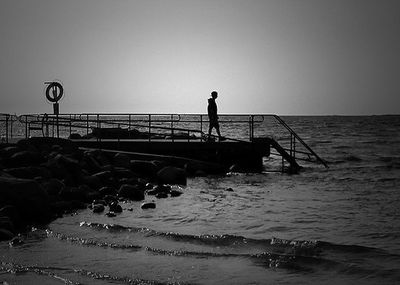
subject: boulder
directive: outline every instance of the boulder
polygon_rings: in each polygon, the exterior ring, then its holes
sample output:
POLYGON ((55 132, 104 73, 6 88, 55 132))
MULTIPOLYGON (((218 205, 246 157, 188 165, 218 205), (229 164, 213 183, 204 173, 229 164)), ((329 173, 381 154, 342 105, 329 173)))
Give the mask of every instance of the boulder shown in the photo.
POLYGON ((18 211, 16 207, 11 205, 4 205, 0 210, 0 217, 5 217, 9 219, 14 224, 20 224, 21 222, 21 220, 18 211))
POLYGON ((12 178, 0 177, 0 205, 9 205, 13 206, 18 214, 21 223, 26 225, 32 223, 41 223, 48 222, 52 217, 50 209, 49 197, 45 190, 34 180, 12 178))
POLYGON ((1 217, 0 218, 0 227, 1 229, 5 229, 13 233, 15 233, 15 229, 13 223, 9 217, 5 216, 1 217))
POLYGON ((144 209, 152 209, 156 208, 156 206, 155 202, 151 201, 153 202, 145 202, 141 204, 141 208, 144 209))
POLYGON ((102 186, 103 185, 101 180, 99 177, 91 175, 83 175, 81 181, 81 183, 88 186, 94 190, 99 190, 102 186))
POLYGON ((122 184, 118 192, 118 196, 124 198, 136 201, 139 201, 144 200, 144 190, 138 185, 136 185, 122 184))
POLYGON ((186 185, 187 183, 187 176, 185 170, 183 169, 171 166, 168 166, 163 168, 158 172, 157 173, 157 177, 158 181, 162 184, 175 184, 186 185))
POLYGON ((134 160, 130 160, 130 169, 134 172, 143 175, 147 177, 155 177, 159 169, 159 167, 155 162, 151 161, 134 160))
POLYGON ((115 213, 121 213, 123 211, 121 205, 118 204, 118 202, 112 202, 109 206, 110 211, 111 211, 115 213))
POLYGON ((93 213, 100 213, 104 211, 105 209, 104 205, 102 204, 94 204, 93 207, 93 213))
POLYGON ((42 162, 43 162, 43 159, 39 153, 37 152, 25 150, 13 154, 8 160, 8 165, 15 167, 28 166, 37 165, 42 162))
POLYGON ((183 193, 177 190, 171 190, 170 193, 171 197, 178 197, 182 195, 183 193))
POLYGON ((5 147, 1 149, 0 150, 0 157, 3 158, 7 159, 11 157, 13 155, 22 150, 19 147, 15 146, 7 146, 9 147, 5 147))
POLYGON ((4 173, 5 172, 15 177, 20 178, 29 179, 33 179, 36 177, 50 178, 51 177, 51 173, 50 172, 47 168, 38 166, 25 166, 21 167, 4 169, 4 173))
POLYGON ((116 190, 114 187, 107 186, 103 186, 105 187, 102 187, 98 190, 100 194, 104 196, 107 195, 112 195, 116 194, 117 191, 116 190))
POLYGON ((130 167, 130 159, 129 155, 122 153, 116 153, 113 158, 114 166, 121 167, 129 169, 130 167))
POLYGON ((78 209, 85 209, 86 207, 85 203, 81 202, 83 201, 72 200, 70 201, 57 201, 50 204, 52 211, 53 212, 58 215, 61 215, 65 213, 69 213, 74 211, 78 209))
POLYGON ((0 241, 2 241, 11 240, 14 236, 14 234, 10 231, 6 229, 0 228, 0 241))
POLYGON ((105 214, 107 217, 116 217, 116 214, 112 211, 110 211, 105 214))
POLYGON ((71 157, 60 154, 58 154, 53 158, 49 159, 46 164, 46 166, 51 172, 53 177, 64 180, 67 185, 75 186, 79 184, 82 179, 83 175, 82 170, 79 164, 78 160, 71 157))
POLYGON ((167 185, 158 185, 151 189, 146 191, 147 194, 150 195, 155 195, 159 193, 169 193, 171 190, 171 186, 167 185))
POLYGON ((158 193, 154 196, 159 199, 166 198, 168 197, 168 194, 164 192, 159 192, 161 193, 158 193))
POLYGON ((47 193, 49 195, 53 195, 51 196, 58 195, 58 194, 65 186, 65 184, 60 180, 55 178, 52 178, 41 181, 40 183, 42 187, 47 193))

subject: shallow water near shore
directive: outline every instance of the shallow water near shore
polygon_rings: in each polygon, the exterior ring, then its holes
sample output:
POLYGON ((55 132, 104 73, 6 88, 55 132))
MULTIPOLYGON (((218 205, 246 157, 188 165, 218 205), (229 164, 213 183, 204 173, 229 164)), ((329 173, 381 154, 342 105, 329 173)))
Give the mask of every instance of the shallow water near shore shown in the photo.
MULTIPOLYGON (((148 195, 147 200, 156 199, 156 209, 141 210, 140 202, 122 203, 123 213, 112 218, 86 210, 58 219, 42 229, 35 229, 23 236, 24 244, 12 247, 6 242, 0 243, 0 280, 13 284, 215 284, 355 284, 395 284, 400 278, 400 116, 377 116, 373 117, 287 117, 286 121, 318 154, 328 161, 330 169, 308 164, 297 176, 273 172, 190 178, 187 187, 180 189, 184 194, 177 198, 157 199, 148 195)), ((280 160, 272 157, 264 163, 279 165, 280 160)))

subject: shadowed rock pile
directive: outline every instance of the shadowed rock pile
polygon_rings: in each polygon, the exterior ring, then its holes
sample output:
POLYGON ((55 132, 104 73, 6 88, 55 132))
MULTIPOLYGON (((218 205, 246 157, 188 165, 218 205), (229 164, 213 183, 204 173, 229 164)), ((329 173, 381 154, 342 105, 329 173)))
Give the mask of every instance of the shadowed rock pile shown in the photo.
MULTIPOLYGON (((123 211, 118 203, 122 200, 142 201, 149 195, 155 198, 177 197, 181 195, 181 191, 173 190, 168 184, 175 184, 186 185, 187 174, 183 166, 156 160, 149 161, 143 160, 132 160, 127 153, 109 152, 98 150, 80 150, 69 140, 49 138, 31 138, 19 141, 16 145, 0 145, 0 240, 7 240, 13 238, 18 232, 26 230, 29 226, 45 224, 66 213, 89 207, 96 213, 105 212, 108 216, 112 216, 123 211)), ((156 203, 147 201, 142 204, 142 209, 156 208, 156 203)))

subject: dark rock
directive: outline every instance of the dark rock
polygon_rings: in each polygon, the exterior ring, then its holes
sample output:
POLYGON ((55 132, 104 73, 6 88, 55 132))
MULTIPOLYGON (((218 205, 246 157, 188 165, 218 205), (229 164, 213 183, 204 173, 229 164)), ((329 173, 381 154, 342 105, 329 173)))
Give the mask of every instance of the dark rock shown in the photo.
POLYGON ((156 206, 155 202, 145 202, 141 204, 141 208, 144 209, 152 209, 156 208, 156 206))
POLYGON ((149 195, 155 195, 159 193, 169 193, 171 190, 171 186, 167 185, 158 185, 156 186, 152 189, 145 192, 149 195))
POLYGON ((52 212, 58 215, 61 215, 65 213, 69 213, 74 211, 78 209, 85 209, 86 207, 85 203, 75 200, 71 200, 73 201, 58 201, 51 203, 51 206, 52 212))
POLYGON ((28 151, 19 151, 11 156, 8 161, 8 164, 13 167, 30 166, 34 165, 38 165, 39 163, 43 162, 43 159, 38 152, 28 151))
POLYGON ((54 158, 49 159, 46 164, 46 166, 50 171, 54 177, 65 181, 66 185, 74 186, 79 185, 79 183, 82 179, 83 175, 82 170, 77 159, 65 156, 61 154, 57 154, 54 158))
POLYGON ((95 190, 99 190, 103 184, 100 178, 95 176, 90 176, 84 175, 81 180, 81 183, 86 185, 95 190))
POLYGON ((85 200, 83 201, 88 202, 95 200, 96 199, 101 199, 102 197, 102 195, 97 191, 92 190, 86 193, 85 194, 85 200))
POLYGON ((114 202, 118 202, 118 200, 116 196, 110 195, 105 195, 103 199, 105 200, 108 205, 114 202))
POLYGON ((178 197, 182 195, 183 193, 177 190, 171 190, 170 193, 171 197, 178 197))
POLYGON ((107 202, 105 200, 95 199, 97 200, 93 200, 92 204, 94 205, 97 204, 101 204, 105 206, 107 205, 107 202))
POLYGON ((50 211, 49 196, 45 191, 36 181, 32 180, 0 177, 0 205, 12 205, 16 209, 21 222, 26 224, 35 223, 48 222, 52 216, 50 211))
POLYGON ((5 216, 1 217, 0 218, 0 229, 5 229, 13 233, 15 233, 15 229, 13 223, 9 217, 5 216))
POLYGON ((145 189, 148 190, 149 190, 154 188, 154 185, 150 183, 146 183, 145 185, 145 189))
POLYGON ((136 185, 122 184, 118 192, 119 197, 121 197, 136 201, 139 201, 144 200, 144 192, 143 190, 140 186, 136 185))
POLYGON ((101 171, 102 171, 102 167, 98 161, 94 158, 91 152, 85 152, 83 157, 81 161, 80 162, 81 167, 86 170, 91 174, 97 173, 101 171))
POLYGON ((121 213, 123 211, 122 208, 118 203, 119 202, 113 202, 109 205, 110 211, 117 213, 121 213))
POLYGON ((147 177, 155 177, 159 169, 159 165, 158 167, 153 161, 130 160, 130 168, 133 172, 141 174, 146 176, 147 177))
POLYGON ((24 244, 24 242, 23 238, 19 235, 17 236, 16 236, 13 238, 12 239, 9 243, 9 246, 12 247, 18 246, 24 244))
POLYGON ((233 192, 233 189, 232 188, 228 188, 226 189, 225 190, 225 191, 232 192, 233 192))
POLYGON ((102 187, 98 190, 101 195, 112 195, 116 194, 117 191, 116 190, 114 187, 107 186, 103 186, 105 187, 102 187))
POLYGON ((86 193, 83 191, 78 187, 64 187, 59 193, 60 198, 63 200, 69 201, 73 200, 84 201, 86 200, 86 193))
POLYGON ((11 240, 14 236, 14 234, 10 231, 6 229, 2 228, 0 228, 0 241, 2 241, 11 240))
POLYGON ((93 213, 100 213, 104 211, 105 209, 104 205, 100 204, 94 204, 93 207, 93 213))
POLYGON ((175 184, 186 185, 187 183, 187 176, 185 170, 183 169, 171 166, 167 166, 167 167, 162 168, 157 174, 158 181, 162 184, 175 184))
POLYGON ((92 175, 95 177, 98 177, 103 185, 107 186, 111 186, 117 183, 111 171, 103 171, 92 175))
MULTIPOLYGON (((18 211, 16 207, 11 205, 4 205, 0 210, 0 217, 5 217, 9 218, 12 223, 15 224, 20 224, 21 222, 20 217, 18 211)), ((0 199, 1 201, 1 197, 0 199)))
POLYGON ((0 157, 7 159, 9 158, 16 153, 20 151, 21 151, 21 149, 15 146, 10 146, 8 147, 7 147, 0 149, 0 157))
POLYGON ((159 199, 166 198, 168 197, 168 194, 164 192, 159 192, 161 193, 158 193, 154 196, 159 199))
POLYGON ((116 167, 115 169, 114 167, 114 173, 113 173, 116 178, 137 178, 135 174, 135 173, 128 169, 120 167, 116 167))
POLYGON ((59 192, 64 188, 65 188, 65 184, 58 179, 54 178, 49 178, 51 179, 45 180, 40 183, 44 190, 50 195, 58 195, 59 192))
POLYGON ((116 217, 116 214, 112 211, 110 211, 106 213, 106 216, 111 217, 116 217))
POLYGON ((118 153, 114 155, 113 159, 114 165, 118 167, 122 167, 128 169, 130 168, 130 159, 129 155, 122 153, 118 153))
POLYGON ((33 179, 36 177, 50 178, 51 174, 49 170, 47 168, 38 166, 23 166, 25 167, 21 167, 4 169, 4 173, 5 172, 17 178, 29 179, 33 179))

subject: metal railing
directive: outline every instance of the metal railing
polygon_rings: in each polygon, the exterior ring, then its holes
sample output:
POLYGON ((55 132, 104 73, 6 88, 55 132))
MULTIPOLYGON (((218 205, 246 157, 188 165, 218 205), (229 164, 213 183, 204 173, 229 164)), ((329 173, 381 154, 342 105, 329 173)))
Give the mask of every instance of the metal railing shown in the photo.
MULTIPOLYGON (((96 137, 94 133, 99 130, 114 130, 115 139, 121 140, 126 139, 139 139, 151 141, 155 140, 186 141, 203 141, 208 139, 208 116, 204 114, 132 114, 110 113, 84 113, 80 114, 62 114, 58 115, 48 114, 28 114, 19 116, 4 114, 0 114, 2 142, 8 142, 14 138, 27 138, 33 136, 60 137, 67 138, 72 136, 98 140, 107 139, 101 136, 96 137)), ((255 138, 264 137, 274 138, 294 159, 299 160, 320 163, 327 167, 327 163, 317 155, 281 117, 273 114, 224 114, 219 116, 219 120, 221 131, 228 141, 252 142, 255 138)), ((281 154, 272 152, 272 154, 280 155, 281 154)))

